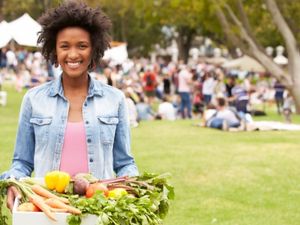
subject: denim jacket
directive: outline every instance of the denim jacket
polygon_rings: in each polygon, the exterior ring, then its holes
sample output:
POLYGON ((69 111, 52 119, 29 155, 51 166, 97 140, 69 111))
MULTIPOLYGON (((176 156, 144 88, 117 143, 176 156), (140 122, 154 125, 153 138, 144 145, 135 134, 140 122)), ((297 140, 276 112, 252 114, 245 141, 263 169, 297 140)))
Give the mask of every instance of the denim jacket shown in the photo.
MULTIPOLYGON (((0 177, 0 179, 5 179, 12 176, 18 178, 31 175, 34 169, 35 177, 43 177, 48 171, 59 170, 60 164, 65 130, 67 122, 69 107, 69 103, 64 94, 61 78, 55 80, 29 90, 24 96, 20 112, 19 123, 12 165, 10 170, 3 173, 0 177)), ((83 118, 86 134, 86 138, 89 170, 91 174, 100 179, 109 178, 115 175, 120 176, 126 175, 133 176, 138 175, 138 171, 133 158, 130 152, 130 131, 128 113, 123 92, 112 87, 90 78, 88 96, 83 104, 82 111, 83 118)))

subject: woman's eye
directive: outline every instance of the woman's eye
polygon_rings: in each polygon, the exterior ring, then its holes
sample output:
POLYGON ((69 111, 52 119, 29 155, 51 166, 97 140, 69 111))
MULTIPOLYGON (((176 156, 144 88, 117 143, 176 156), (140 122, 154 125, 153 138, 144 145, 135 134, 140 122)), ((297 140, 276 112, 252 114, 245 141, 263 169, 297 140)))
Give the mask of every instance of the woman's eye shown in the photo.
POLYGON ((60 48, 65 49, 69 47, 66 45, 61 45, 60 48))
POLYGON ((84 49, 88 47, 85 45, 80 45, 79 47, 80 49, 84 49))

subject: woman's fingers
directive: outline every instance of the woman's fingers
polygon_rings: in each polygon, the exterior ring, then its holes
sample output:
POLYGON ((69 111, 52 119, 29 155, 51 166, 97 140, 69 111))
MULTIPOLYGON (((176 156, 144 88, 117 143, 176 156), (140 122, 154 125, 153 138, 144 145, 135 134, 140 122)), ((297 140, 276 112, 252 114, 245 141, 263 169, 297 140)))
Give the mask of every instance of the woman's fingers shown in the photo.
POLYGON ((21 198, 21 194, 19 192, 16 187, 12 186, 10 186, 7 191, 7 206, 10 210, 12 212, 13 207, 15 199, 16 198, 21 198))

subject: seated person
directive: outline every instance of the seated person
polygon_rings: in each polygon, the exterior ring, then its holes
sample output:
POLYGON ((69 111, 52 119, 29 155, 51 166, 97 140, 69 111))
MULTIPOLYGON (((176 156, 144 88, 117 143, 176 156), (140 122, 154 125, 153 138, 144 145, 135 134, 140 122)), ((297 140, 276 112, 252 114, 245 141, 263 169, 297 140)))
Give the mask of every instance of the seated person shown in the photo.
POLYGON ((154 117, 154 113, 152 111, 150 104, 148 104, 148 99, 142 96, 141 95, 140 100, 136 105, 137 112, 138 116, 138 121, 145 120, 152 120, 154 117))
POLYGON ((233 109, 229 108, 225 99, 226 98, 217 98, 217 103, 216 112, 209 117, 211 118, 206 118, 205 125, 208 127, 219 129, 228 130, 231 128, 241 128, 243 131, 242 127, 244 126, 244 123, 241 118, 233 109))
POLYGON ((159 118, 165 120, 169 120, 173 121, 176 120, 176 110, 174 106, 171 102, 169 102, 167 97, 163 97, 163 102, 159 104, 158 109, 157 115, 158 114, 156 118, 158 119, 159 118))

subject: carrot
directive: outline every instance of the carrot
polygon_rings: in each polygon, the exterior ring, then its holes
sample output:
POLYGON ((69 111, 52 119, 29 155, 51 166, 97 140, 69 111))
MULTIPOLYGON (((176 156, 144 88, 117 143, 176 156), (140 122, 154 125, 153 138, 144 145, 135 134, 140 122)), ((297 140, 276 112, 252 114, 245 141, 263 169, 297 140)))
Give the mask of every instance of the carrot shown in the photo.
POLYGON ((67 205, 59 200, 54 198, 50 198, 46 200, 45 199, 45 203, 49 206, 53 208, 63 209, 67 209, 68 212, 74 214, 81 214, 81 211, 78 209, 74 207, 67 205))
POLYGON ((63 209, 53 208, 50 207, 50 209, 53 213, 54 212, 67 213, 69 211, 67 209, 63 209))
POLYGON ((32 191, 41 196, 47 198, 54 198, 59 200, 63 202, 64 203, 68 204, 69 202, 70 201, 66 198, 62 197, 60 197, 52 193, 41 186, 37 184, 31 186, 32 191))
POLYGON ((29 195, 31 196, 27 196, 29 197, 29 201, 33 203, 35 205, 45 213, 47 217, 54 221, 57 221, 54 215, 51 211, 49 206, 46 204, 45 203, 40 197, 33 195, 29 195))

